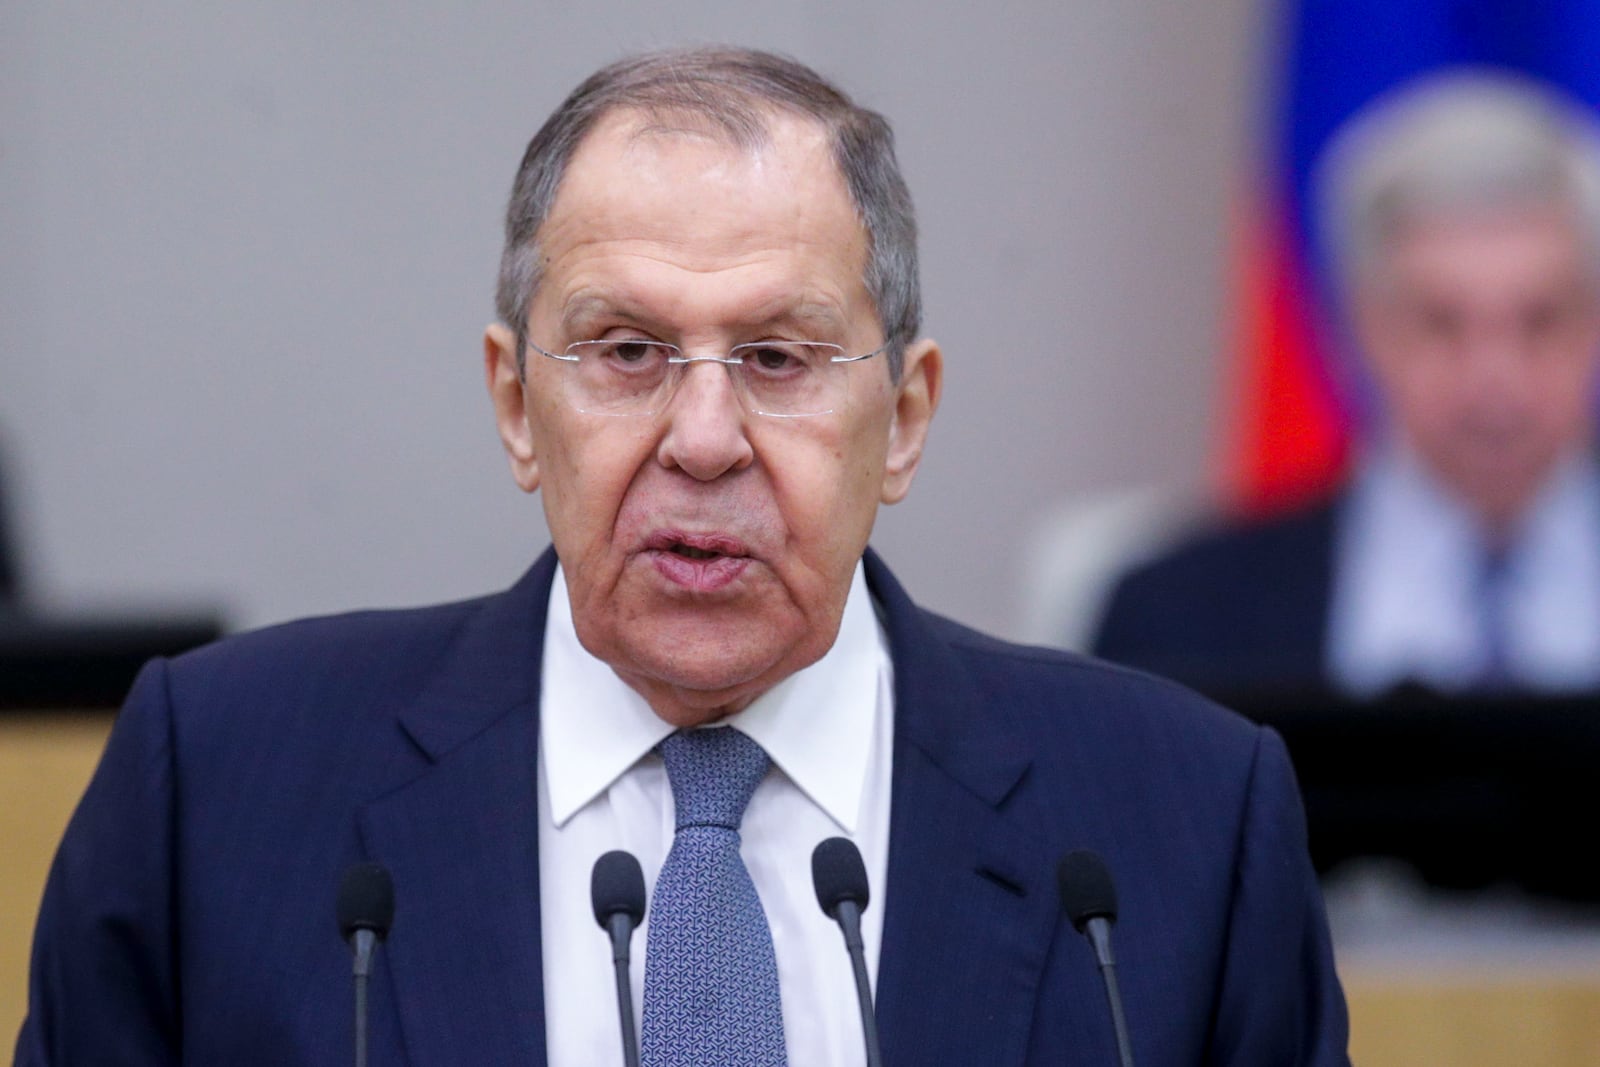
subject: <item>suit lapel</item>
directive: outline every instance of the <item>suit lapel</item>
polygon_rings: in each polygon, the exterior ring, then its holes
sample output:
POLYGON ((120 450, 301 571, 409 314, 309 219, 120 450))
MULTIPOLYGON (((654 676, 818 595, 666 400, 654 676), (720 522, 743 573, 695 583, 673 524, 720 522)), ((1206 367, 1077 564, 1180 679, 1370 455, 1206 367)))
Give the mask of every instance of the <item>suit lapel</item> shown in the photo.
POLYGON ((1032 813, 1020 787, 1031 762, 1025 740, 1002 714, 986 715, 983 694, 875 555, 867 553, 868 580, 885 611, 895 667, 896 715, 890 845, 877 1007, 886 1063, 904 1067, 936 1063, 979 1063, 1008 1067, 1023 1062, 1042 969, 1058 922, 1052 856, 1044 855, 1029 828, 1047 824, 1042 815, 1032 813))
POLYGON ((412 1067, 448 1067, 469 1056, 477 1063, 545 1064, 545 1040, 538 874, 537 707, 544 620, 555 560, 548 552, 509 593, 488 601, 461 631, 432 682, 400 716, 401 725, 429 762, 420 775, 365 806, 358 821, 368 855, 391 868, 396 886, 396 926, 383 955, 392 978, 401 1031, 412 1067))

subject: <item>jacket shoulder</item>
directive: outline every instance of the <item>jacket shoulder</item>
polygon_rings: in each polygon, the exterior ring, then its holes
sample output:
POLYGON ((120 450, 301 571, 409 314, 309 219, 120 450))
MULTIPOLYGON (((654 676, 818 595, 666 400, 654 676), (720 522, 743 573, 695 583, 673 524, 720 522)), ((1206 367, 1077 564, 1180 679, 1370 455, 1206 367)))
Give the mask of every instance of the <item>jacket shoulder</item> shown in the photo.
POLYGON ((990 636, 940 616, 928 614, 930 625, 986 694, 990 707, 1010 709, 1046 747, 1058 742, 1081 748, 1086 740, 1120 750, 1171 753, 1201 760, 1223 758, 1244 768, 1252 759, 1261 733, 1260 726, 1172 680, 1092 656, 1058 649, 1018 644, 990 636))
POLYGON ((486 597, 430 607, 363 611, 297 620, 233 635, 174 658, 145 665, 122 712, 147 723, 153 710, 169 721, 173 741, 191 769, 243 760, 252 765, 283 764, 285 774, 309 751, 355 753, 378 737, 392 736, 397 715, 443 675, 452 673, 464 635, 495 597, 486 597))
POLYGON ((1124 576, 1111 593, 1092 647, 1096 654, 1210 687, 1310 681, 1318 675, 1327 604, 1332 580, 1336 501, 1330 501, 1309 509, 1270 519, 1224 526, 1199 535, 1124 576))
POLYGON ((174 658, 169 666, 173 679, 184 684, 247 684, 253 681, 270 681, 275 692, 363 676, 370 680, 425 671, 451 644, 453 636, 494 597, 477 598, 419 608, 369 610, 300 619, 232 635, 174 658))
POLYGON ((1330 500, 1310 508, 1268 518, 1219 525, 1199 533, 1148 563, 1133 569, 1120 583, 1117 595, 1132 596, 1157 590, 1172 591, 1185 588, 1231 587, 1242 575, 1258 573, 1265 568, 1297 567, 1331 547, 1336 505, 1330 500))

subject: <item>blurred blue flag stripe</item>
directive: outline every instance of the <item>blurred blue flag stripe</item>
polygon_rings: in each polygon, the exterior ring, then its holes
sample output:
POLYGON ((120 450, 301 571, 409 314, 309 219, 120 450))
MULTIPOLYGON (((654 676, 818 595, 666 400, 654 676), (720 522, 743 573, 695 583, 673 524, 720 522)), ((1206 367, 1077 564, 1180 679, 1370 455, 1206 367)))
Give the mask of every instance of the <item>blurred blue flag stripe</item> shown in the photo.
POLYGON ((1473 64, 1507 68, 1546 79, 1593 107, 1600 107, 1600 0, 1302 0, 1291 2, 1284 25, 1288 35, 1285 66, 1272 133, 1280 178, 1286 181, 1288 230, 1302 240, 1303 262, 1320 265, 1324 260, 1306 214, 1309 175, 1318 153, 1338 125, 1374 96, 1416 75, 1444 65, 1473 64))

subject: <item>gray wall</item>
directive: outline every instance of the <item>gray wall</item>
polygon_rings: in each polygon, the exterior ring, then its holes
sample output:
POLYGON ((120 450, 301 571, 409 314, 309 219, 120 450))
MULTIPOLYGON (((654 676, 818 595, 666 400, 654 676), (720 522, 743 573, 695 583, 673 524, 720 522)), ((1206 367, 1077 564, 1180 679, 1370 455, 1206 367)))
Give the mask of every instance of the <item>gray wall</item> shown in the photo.
POLYGON ((492 429, 479 366, 480 327, 489 319, 501 205, 523 145, 546 113, 587 71, 631 48, 720 39, 780 48, 813 64, 892 118, 923 223, 928 326, 948 353, 947 397, 913 498, 883 514, 875 541, 925 603, 998 631, 1015 629, 1018 554, 1029 525, 1064 494, 1135 481, 1191 488, 1203 482, 1213 437, 1228 199, 1237 178, 1260 32, 1257 0, 1058 0, 944 7, 910 0, 552 4, 247 0, 215 5, 8 1, 0 7, 0 421, 34 598, 50 610, 217 604, 237 626, 357 606, 412 603, 468 595, 508 584, 546 540, 537 504, 513 488, 492 429))

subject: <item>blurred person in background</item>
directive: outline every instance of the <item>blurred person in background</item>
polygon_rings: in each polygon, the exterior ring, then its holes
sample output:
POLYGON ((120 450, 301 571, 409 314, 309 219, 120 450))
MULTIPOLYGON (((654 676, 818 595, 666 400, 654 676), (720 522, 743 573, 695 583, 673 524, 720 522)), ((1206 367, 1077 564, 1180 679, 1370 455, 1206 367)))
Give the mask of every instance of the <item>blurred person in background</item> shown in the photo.
POLYGON ((1349 122, 1322 157, 1317 178, 1319 221, 1334 258, 1344 339, 1360 353, 1373 414, 1353 475, 1333 498, 1292 513, 1209 531, 1126 575, 1112 593, 1093 647, 1098 654, 1216 690, 1330 687, 1354 697, 1373 697, 1410 682, 1439 691, 1577 691, 1600 687, 1600 473, 1594 453, 1596 368, 1600 365, 1600 139, 1592 116, 1542 84, 1504 74, 1456 71, 1420 79, 1375 102, 1349 122))

